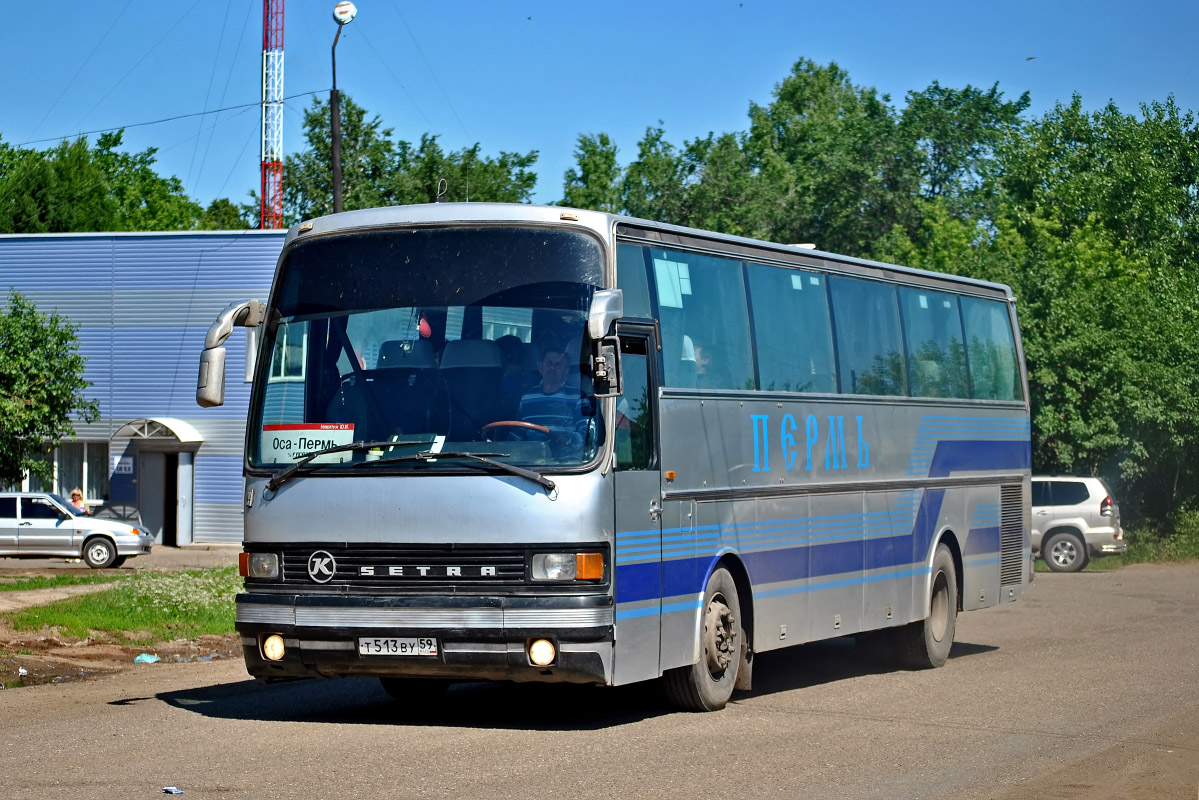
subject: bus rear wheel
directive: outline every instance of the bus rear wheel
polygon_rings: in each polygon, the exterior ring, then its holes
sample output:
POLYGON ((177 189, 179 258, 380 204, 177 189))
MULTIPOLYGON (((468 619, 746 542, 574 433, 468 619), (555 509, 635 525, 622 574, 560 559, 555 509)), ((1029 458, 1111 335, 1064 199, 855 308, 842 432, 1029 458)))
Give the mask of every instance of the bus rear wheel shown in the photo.
POLYGON ((663 676, 663 684, 668 698, 672 704, 681 709, 693 711, 714 711, 722 709, 728 702, 736 684, 744 642, 738 594, 734 580, 727 570, 720 568, 712 573, 706 587, 701 623, 700 657, 696 664, 667 671, 663 676))
POLYGON ((926 669, 940 667, 947 661, 953 642, 956 627, 957 605, 957 576, 953 558, 948 546, 942 543, 936 549, 932 564, 929 616, 923 620, 911 623, 895 630, 894 637, 895 652, 901 665, 912 669, 926 669))

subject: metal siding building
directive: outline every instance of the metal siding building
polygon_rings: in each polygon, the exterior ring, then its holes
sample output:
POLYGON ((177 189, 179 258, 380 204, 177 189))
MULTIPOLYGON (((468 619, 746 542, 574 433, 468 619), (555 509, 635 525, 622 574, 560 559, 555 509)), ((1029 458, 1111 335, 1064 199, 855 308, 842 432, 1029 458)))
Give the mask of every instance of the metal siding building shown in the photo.
MULTIPOLYGON (((286 231, 0 235, 0 286, 21 292, 43 312, 55 311, 77 325, 81 352, 87 359, 88 396, 98 401, 102 415, 96 423, 76 423, 77 440, 96 453, 107 448, 106 475, 85 480, 89 502, 136 503, 146 524, 164 544, 240 542, 243 536, 241 507, 243 442, 250 386, 242 377, 248 336, 240 330, 228 340, 226 403, 219 408, 201 409, 194 400, 197 368, 208 327, 229 302, 250 296, 265 301, 286 231)), ((55 458, 55 488, 65 494, 80 473, 68 470, 67 459, 55 458)), ((93 471, 101 462, 83 455, 93 471)))

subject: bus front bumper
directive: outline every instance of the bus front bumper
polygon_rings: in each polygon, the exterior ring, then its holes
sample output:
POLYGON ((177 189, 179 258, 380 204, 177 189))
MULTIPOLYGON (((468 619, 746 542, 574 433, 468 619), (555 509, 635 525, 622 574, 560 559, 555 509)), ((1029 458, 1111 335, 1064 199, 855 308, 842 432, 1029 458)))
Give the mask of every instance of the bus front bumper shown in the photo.
POLYGON ((417 596, 413 597, 316 596, 261 594, 238 594, 236 628, 240 634, 248 673, 261 680, 346 676, 431 677, 464 680, 501 680, 611 684, 612 670, 614 606, 608 596, 494 597, 417 596), (423 655, 366 654, 359 645, 362 639, 436 640, 435 653, 423 655), (533 665, 527 652, 530 642, 546 638, 555 645, 556 657, 548 666, 533 665), (272 635, 283 637, 283 658, 268 660, 264 654, 263 642, 272 635))

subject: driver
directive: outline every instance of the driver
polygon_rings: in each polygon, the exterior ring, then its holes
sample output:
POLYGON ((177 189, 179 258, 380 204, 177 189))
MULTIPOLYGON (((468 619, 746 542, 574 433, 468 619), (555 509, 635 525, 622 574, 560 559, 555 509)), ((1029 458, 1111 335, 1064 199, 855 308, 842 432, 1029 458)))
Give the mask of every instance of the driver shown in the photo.
POLYGON ((582 445, 584 440, 582 428, 584 424, 583 400, 578 387, 569 385, 567 380, 572 364, 560 345, 552 344, 546 347, 538 366, 541 381, 525 392, 520 401, 520 415, 522 420, 549 428, 554 441, 561 444, 582 445))

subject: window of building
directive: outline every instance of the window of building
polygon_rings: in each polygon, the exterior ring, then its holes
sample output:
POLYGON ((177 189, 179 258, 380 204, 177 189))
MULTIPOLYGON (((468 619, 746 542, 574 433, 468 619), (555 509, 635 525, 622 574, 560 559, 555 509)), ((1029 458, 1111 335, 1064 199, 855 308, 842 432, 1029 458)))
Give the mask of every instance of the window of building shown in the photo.
POLYGON ((11 489, 38 492, 53 492, 65 497, 75 488, 83 489, 86 501, 92 502, 108 500, 109 492, 109 442, 64 442, 45 458, 51 462, 52 478, 48 483, 31 474, 11 489))

